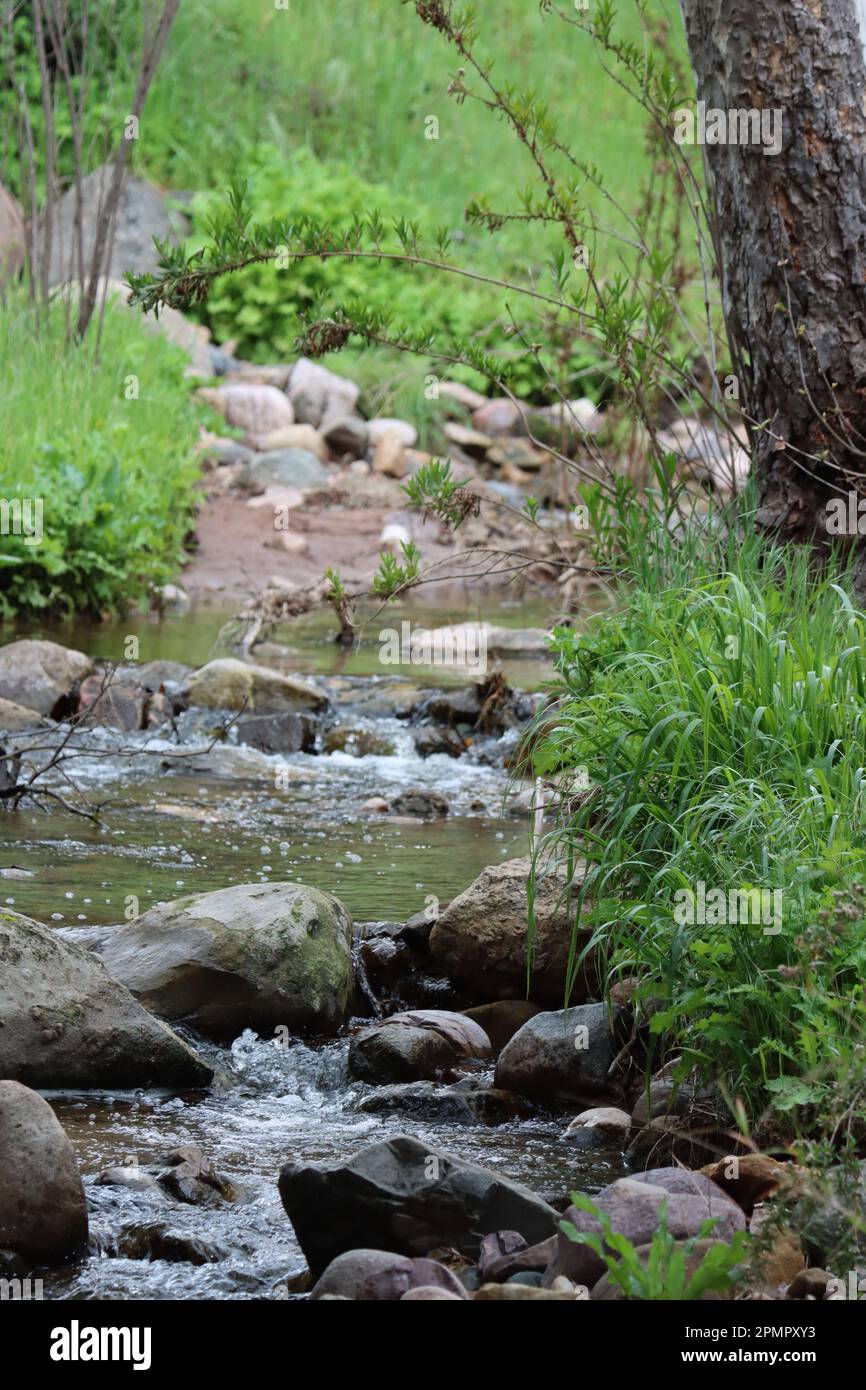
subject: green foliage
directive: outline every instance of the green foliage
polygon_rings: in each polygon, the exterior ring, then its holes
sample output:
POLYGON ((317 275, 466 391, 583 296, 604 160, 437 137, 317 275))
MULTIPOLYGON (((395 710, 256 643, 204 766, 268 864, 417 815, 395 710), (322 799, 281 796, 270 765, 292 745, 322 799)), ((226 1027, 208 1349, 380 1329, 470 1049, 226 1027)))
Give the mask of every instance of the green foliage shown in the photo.
POLYGON ((381 552, 380 563, 371 585, 372 593, 379 597, 389 598, 418 577, 420 564, 420 555, 414 542, 401 542, 403 561, 402 565, 394 555, 388 552, 381 552))
POLYGON ((56 304, 46 319, 37 320, 29 306, 17 299, 8 302, 0 319, 0 498, 42 500, 44 537, 39 545, 27 545, 24 535, 0 535, 0 615, 5 616, 100 614, 146 600, 152 587, 173 578, 184 555, 184 539, 193 521, 197 418, 183 374, 185 356, 160 337, 148 333, 134 314, 118 308, 107 312, 100 346, 94 333, 81 345, 66 346, 62 306, 56 304), (139 399, 125 399, 129 377, 138 377, 139 399))
MULTIPOLYGON (((74 111, 82 107, 81 141, 85 172, 103 162, 117 145, 120 134, 118 112, 127 109, 131 97, 132 75, 131 56, 138 52, 141 39, 142 10, 136 0, 77 0, 76 5, 53 8, 61 18, 58 27, 65 37, 65 60, 55 51, 51 24, 45 30, 46 59, 50 73, 55 175, 62 184, 75 174, 74 111), (64 62, 69 74, 67 85, 64 62)), ((12 4, 0 17, 0 164, 4 184, 20 199, 27 201, 31 157, 38 196, 45 194, 45 155, 47 128, 33 14, 28 4, 12 4), (26 135, 22 117, 25 109, 30 135, 26 135)))
POLYGON ((740 1278, 751 1237, 745 1232, 736 1232, 729 1244, 716 1242, 694 1259, 699 1243, 709 1238, 716 1224, 712 1218, 703 1222, 697 1236, 681 1241, 675 1240, 668 1228, 666 1200, 660 1205, 658 1225, 645 1258, 641 1258, 631 1240, 613 1230, 610 1217, 582 1193, 571 1193, 572 1205, 591 1215, 602 1227, 603 1236, 578 1231, 571 1221, 560 1221, 560 1228, 569 1239, 588 1246, 605 1262, 610 1282, 621 1291, 624 1298, 647 1301, 698 1300, 707 1292, 729 1292, 740 1278))
POLYGON ((688 538, 678 545, 660 503, 646 514, 646 543, 635 547, 618 614, 599 619, 583 634, 561 628, 554 642, 559 671, 555 710, 546 710, 531 744, 531 771, 560 778, 555 827, 538 848, 587 859, 590 871, 579 897, 593 927, 592 945, 606 955, 610 977, 637 975, 653 1036, 751 1102, 755 1114, 768 1103, 805 1121, 850 1043, 865 1036, 866 913, 858 880, 866 871, 864 781, 866 762, 866 617, 848 599, 842 574, 816 575, 808 552, 770 548, 722 514, 693 521, 688 538), (782 890, 781 921, 767 899, 761 920, 689 919, 686 895, 700 884, 729 893, 782 890), (593 795, 574 797, 570 785, 578 768, 587 768, 593 795), (845 913, 833 895, 840 882, 848 884, 845 913))
MULTIPOLYGON (((483 310, 477 299, 453 289, 445 293, 415 266, 354 261, 350 263, 310 258, 282 269, 270 264, 252 265, 218 283, 201 313, 219 341, 236 336, 240 353, 262 361, 290 357, 306 319, 324 303, 363 301, 373 312, 393 309, 401 317, 447 334, 465 334, 481 326, 483 310)), ((344 163, 323 163, 303 146, 288 154, 271 143, 246 152, 242 159, 247 193, 246 216, 255 226, 282 220, 297 228, 308 218, 333 227, 350 227, 356 219, 368 220, 370 208, 389 207, 391 219, 400 220, 405 244, 411 243, 411 230, 405 218, 413 205, 390 189, 368 183, 344 163)), ((194 235, 190 245, 196 249, 206 245, 222 202, 222 194, 200 194, 193 203, 194 235)), ((376 224, 374 213, 370 221, 371 234, 381 245, 394 222, 376 224)))
POLYGON ((466 490, 464 482, 452 477, 450 460, 435 459, 422 466, 404 486, 411 508, 434 515, 453 529, 457 529, 468 515, 477 514, 479 506, 477 494, 466 490))

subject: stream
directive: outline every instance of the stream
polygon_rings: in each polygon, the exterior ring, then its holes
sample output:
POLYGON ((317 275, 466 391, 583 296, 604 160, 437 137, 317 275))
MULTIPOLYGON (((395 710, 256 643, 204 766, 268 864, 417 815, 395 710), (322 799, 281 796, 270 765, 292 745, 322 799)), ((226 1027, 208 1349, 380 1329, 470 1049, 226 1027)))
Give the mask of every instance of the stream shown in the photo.
MULTIPOLYGON (((79 789, 107 805, 103 827, 62 811, 26 811, 0 818, 0 894, 7 905, 89 945, 121 922, 131 896, 144 912, 152 903, 241 882, 295 880, 333 892, 345 902, 356 922, 400 922, 423 909, 431 894, 444 903, 468 885, 486 865, 527 853, 530 822, 517 807, 502 758, 419 756, 401 711, 423 689, 446 684, 442 674, 412 667, 383 672, 375 643, 345 653, 333 645, 331 626, 316 619, 274 636, 291 644, 272 664, 314 677, 328 691, 341 722, 368 736, 374 751, 355 757, 349 751, 271 756, 237 744, 190 743, 178 759, 178 744, 160 734, 136 735, 146 752, 133 762, 115 750, 130 739, 105 729, 89 733, 74 775, 79 789), (425 821, 368 815, 360 808, 369 797, 391 795, 409 786, 422 786, 448 798, 449 817, 425 821), (275 770, 282 769, 284 789, 275 789, 275 770)), ((487 1127, 423 1123, 397 1114, 368 1114, 360 1107, 375 1088, 350 1079, 346 1070, 347 1038, 279 1042, 245 1033, 228 1048, 191 1039, 216 1072, 209 1092, 47 1093, 75 1148, 90 1205, 91 1249, 83 1261, 44 1275, 46 1297, 82 1299, 254 1299, 296 1297, 291 1281, 305 1263, 277 1194, 277 1171, 288 1160, 326 1161, 346 1157, 373 1141, 404 1132, 501 1171, 548 1196, 598 1189, 623 1172, 619 1153, 578 1154, 563 1138, 567 1117, 549 1115, 487 1127), (106 1167, 156 1164, 179 1145, 199 1145, 221 1173, 239 1186, 245 1200, 205 1208, 176 1202, 157 1187, 139 1191, 96 1182, 106 1167), (134 1247, 140 1228, 155 1224, 195 1245, 192 1257, 144 1259, 134 1247)), ((200 665, 212 656, 227 613, 204 609, 155 624, 147 618, 118 627, 37 629, 17 635, 50 637, 98 656, 119 659, 125 636, 138 634, 142 662, 161 657, 200 665)), ((502 662, 510 684, 536 690, 551 673, 545 662, 502 662)), ((485 614, 491 622, 533 627, 540 618, 523 606, 485 614)), ((413 621, 449 622, 447 610, 426 615, 413 610, 413 621)))

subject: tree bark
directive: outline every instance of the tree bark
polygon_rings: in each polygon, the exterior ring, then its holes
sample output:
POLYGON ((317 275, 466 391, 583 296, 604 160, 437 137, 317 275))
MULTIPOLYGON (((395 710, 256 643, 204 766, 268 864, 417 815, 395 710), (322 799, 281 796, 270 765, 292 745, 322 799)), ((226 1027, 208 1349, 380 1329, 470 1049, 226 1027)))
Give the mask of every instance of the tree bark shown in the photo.
POLYGON ((698 99, 719 110, 782 110, 782 152, 773 156, 754 144, 707 144, 705 151, 708 182, 718 218, 717 237, 724 310, 733 354, 742 363, 741 401, 753 424, 754 465, 759 479, 759 523, 792 540, 826 536, 826 502, 852 490, 866 496, 866 77, 861 32, 866 32, 864 0, 681 0, 698 99))

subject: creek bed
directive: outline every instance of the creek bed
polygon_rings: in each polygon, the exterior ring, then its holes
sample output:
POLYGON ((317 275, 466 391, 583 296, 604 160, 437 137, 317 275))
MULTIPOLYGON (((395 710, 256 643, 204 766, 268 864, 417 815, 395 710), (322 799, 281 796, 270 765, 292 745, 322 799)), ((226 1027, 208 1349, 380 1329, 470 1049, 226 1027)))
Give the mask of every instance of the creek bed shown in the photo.
MULTIPOLYGON (((132 762, 112 749, 112 733, 95 731, 76 765, 76 782, 86 793, 111 803, 103 828, 58 810, 0 818, 0 866, 33 875, 0 879, 0 901, 84 941, 122 922, 131 898, 141 912, 157 901, 243 882, 293 880, 334 892, 358 921, 401 921, 424 908, 431 896, 445 902, 469 884, 486 865, 527 853, 529 822, 508 809, 508 775, 501 763, 418 756, 406 721, 396 717, 394 696, 403 688, 442 684, 441 674, 411 669, 384 675, 371 652, 339 653, 320 624, 305 626, 292 668, 326 679, 342 719, 386 739, 392 751, 355 757, 346 752, 271 756, 229 743, 177 759, 177 746, 165 738, 139 736, 146 753, 132 762), (450 801, 448 817, 422 821, 368 815, 363 801, 412 785, 438 792, 450 801)), ((91 1212, 91 1252, 80 1263, 45 1277, 48 1297, 118 1299, 267 1298, 285 1296, 285 1281, 305 1263, 276 1192, 279 1167, 290 1159, 335 1161, 380 1138, 406 1133, 502 1171, 547 1195, 597 1189, 621 1173, 619 1155, 578 1155, 563 1138, 566 1120, 552 1117, 488 1127, 422 1123, 402 1116, 364 1114, 357 1105, 373 1089, 346 1077, 347 1038, 282 1046, 247 1033, 226 1048, 193 1040, 217 1072, 209 1093, 48 1093, 76 1149, 91 1212), (200 1145, 220 1172, 242 1186, 248 1201, 206 1208, 175 1203, 158 1191, 101 1186, 94 1180, 107 1167, 155 1163, 184 1143, 200 1145), (117 1254, 122 1231, 155 1223, 212 1247, 214 1262, 151 1260, 117 1254)), ((142 629, 141 660, 164 657, 206 661, 225 614, 192 614, 169 625, 142 629)), ((76 642, 99 655, 110 656, 120 635, 101 628, 91 645, 77 632, 76 642)), ((523 662, 508 678, 537 686, 550 672, 543 664, 523 662)), ((70 633, 39 632, 69 642, 70 633)))

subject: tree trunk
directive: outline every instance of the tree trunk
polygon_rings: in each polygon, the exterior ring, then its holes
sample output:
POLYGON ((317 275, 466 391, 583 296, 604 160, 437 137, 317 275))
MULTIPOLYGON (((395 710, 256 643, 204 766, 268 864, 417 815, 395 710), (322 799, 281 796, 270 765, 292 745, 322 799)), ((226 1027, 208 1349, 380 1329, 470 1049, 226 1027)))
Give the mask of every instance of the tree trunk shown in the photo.
POLYGON ((769 155, 760 144, 708 144, 705 150, 708 179, 718 218, 717 238, 724 309, 732 350, 742 365, 741 401, 753 424, 754 459, 760 490, 759 523, 792 540, 827 535, 826 503, 851 491, 866 495, 866 82, 862 33, 866 33, 865 0, 681 0, 698 97, 709 109, 781 111, 781 152, 769 155))

